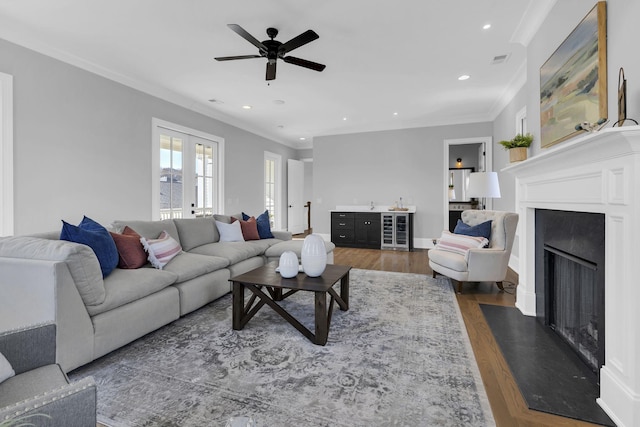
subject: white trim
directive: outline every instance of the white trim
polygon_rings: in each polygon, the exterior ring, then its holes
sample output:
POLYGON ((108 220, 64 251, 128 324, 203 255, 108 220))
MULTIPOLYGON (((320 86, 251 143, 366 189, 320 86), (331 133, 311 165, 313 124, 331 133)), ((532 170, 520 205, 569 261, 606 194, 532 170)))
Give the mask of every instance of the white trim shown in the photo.
POLYGON ((218 144, 218 150, 217 183, 216 193, 217 197, 216 206, 219 213, 224 213, 224 199, 224 179, 225 149, 224 151, 225 142, 224 138, 156 118, 152 118, 152 149, 151 158, 152 162, 151 175, 151 218, 155 220, 160 218, 159 197, 159 182, 158 177, 160 173, 160 130, 161 128, 175 131, 213 141, 218 144))
POLYGON ((7 236, 14 234, 14 178, 13 174, 14 168, 13 145, 13 76, 4 73, 0 73, 0 164, 1 168, 0 175, 0 236, 7 236))
POLYGON ((558 0, 530 0, 529 4, 510 39, 510 43, 519 43, 525 47, 527 47, 558 0))
MULTIPOLYGON (((449 203, 448 194, 449 160, 449 152, 450 146, 455 145, 478 144, 484 144, 485 152, 485 160, 484 171, 493 171, 492 164, 492 137, 472 137, 474 138, 451 139, 446 139, 443 141, 444 145, 443 156, 443 169, 441 185, 443 199, 443 218, 444 230, 449 230, 449 203)), ((486 209, 492 209, 493 201, 489 198, 486 203, 486 209)))
MULTIPOLYGON (((275 181, 274 208, 275 212, 273 213, 275 219, 274 228, 277 230, 282 230, 282 200, 281 198, 283 193, 282 189, 283 185, 282 174, 282 156, 278 154, 266 151, 264 153, 264 160, 273 160, 275 163, 275 181)), ((262 196, 266 198, 266 193, 262 196)))

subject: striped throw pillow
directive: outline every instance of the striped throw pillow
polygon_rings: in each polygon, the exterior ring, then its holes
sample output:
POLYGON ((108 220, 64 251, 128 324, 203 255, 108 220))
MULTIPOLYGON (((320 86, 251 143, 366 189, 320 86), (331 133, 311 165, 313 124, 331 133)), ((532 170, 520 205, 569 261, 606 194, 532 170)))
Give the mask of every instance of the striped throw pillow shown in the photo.
POLYGON ((156 269, 162 269, 169 261, 182 252, 182 249, 179 243, 174 239, 164 230, 157 239, 147 239, 141 236, 140 240, 145 250, 148 254, 148 260, 156 269))
POLYGON ((478 248, 482 248, 488 245, 488 240, 483 237, 470 236, 459 234, 455 234, 444 230, 435 248, 438 249, 447 251, 457 253, 466 257, 468 253, 469 249, 478 248))

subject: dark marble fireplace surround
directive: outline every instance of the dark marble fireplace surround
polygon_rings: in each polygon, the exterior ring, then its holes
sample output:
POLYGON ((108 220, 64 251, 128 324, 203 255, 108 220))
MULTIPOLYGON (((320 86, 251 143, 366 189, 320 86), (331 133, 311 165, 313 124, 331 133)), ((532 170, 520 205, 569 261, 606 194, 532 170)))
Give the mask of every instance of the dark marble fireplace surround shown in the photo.
POLYGON ((536 317, 544 325, 553 329, 578 355, 593 372, 597 374, 604 363, 605 281, 605 215, 597 213, 536 209, 535 221, 536 317), (563 301, 556 300, 558 294, 562 295, 563 301))

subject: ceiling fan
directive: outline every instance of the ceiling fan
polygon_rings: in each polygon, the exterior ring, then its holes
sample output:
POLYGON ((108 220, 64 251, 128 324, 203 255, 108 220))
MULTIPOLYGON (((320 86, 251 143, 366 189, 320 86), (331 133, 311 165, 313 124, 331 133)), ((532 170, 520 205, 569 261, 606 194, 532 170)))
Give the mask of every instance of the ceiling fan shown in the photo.
POLYGON ((274 28, 267 28, 266 32, 270 39, 260 42, 245 30, 239 24, 228 24, 229 28, 248 41, 259 49, 259 55, 244 55, 238 56, 216 57, 216 61, 222 61, 257 58, 267 58, 266 75, 266 81, 273 80, 276 78, 276 68, 277 58, 281 59, 285 62, 317 71, 323 71, 326 66, 322 64, 291 56, 284 56, 289 52, 319 38, 318 34, 312 30, 308 30, 303 33, 284 43, 273 39, 278 35, 278 30, 274 28))

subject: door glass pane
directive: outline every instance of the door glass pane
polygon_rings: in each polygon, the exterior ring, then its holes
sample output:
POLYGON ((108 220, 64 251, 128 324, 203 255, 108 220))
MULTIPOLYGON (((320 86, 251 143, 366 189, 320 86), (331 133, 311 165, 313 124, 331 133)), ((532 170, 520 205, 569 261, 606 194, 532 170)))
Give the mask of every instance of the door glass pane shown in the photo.
POLYGON ((166 135, 160 135, 160 207, 161 219, 178 218, 182 217, 183 191, 182 168, 183 139, 166 135))
POLYGON ((274 229, 275 199, 275 161, 270 159, 265 159, 265 207, 269 212, 270 226, 274 229))
POLYGON ((195 147, 195 199, 193 209, 195 216, 212 216, 214 212, 213 199, 213 185, 214 181, 213 177, 214 169, 214 149, 212 144, 203 144, 197 143, 195 147))

